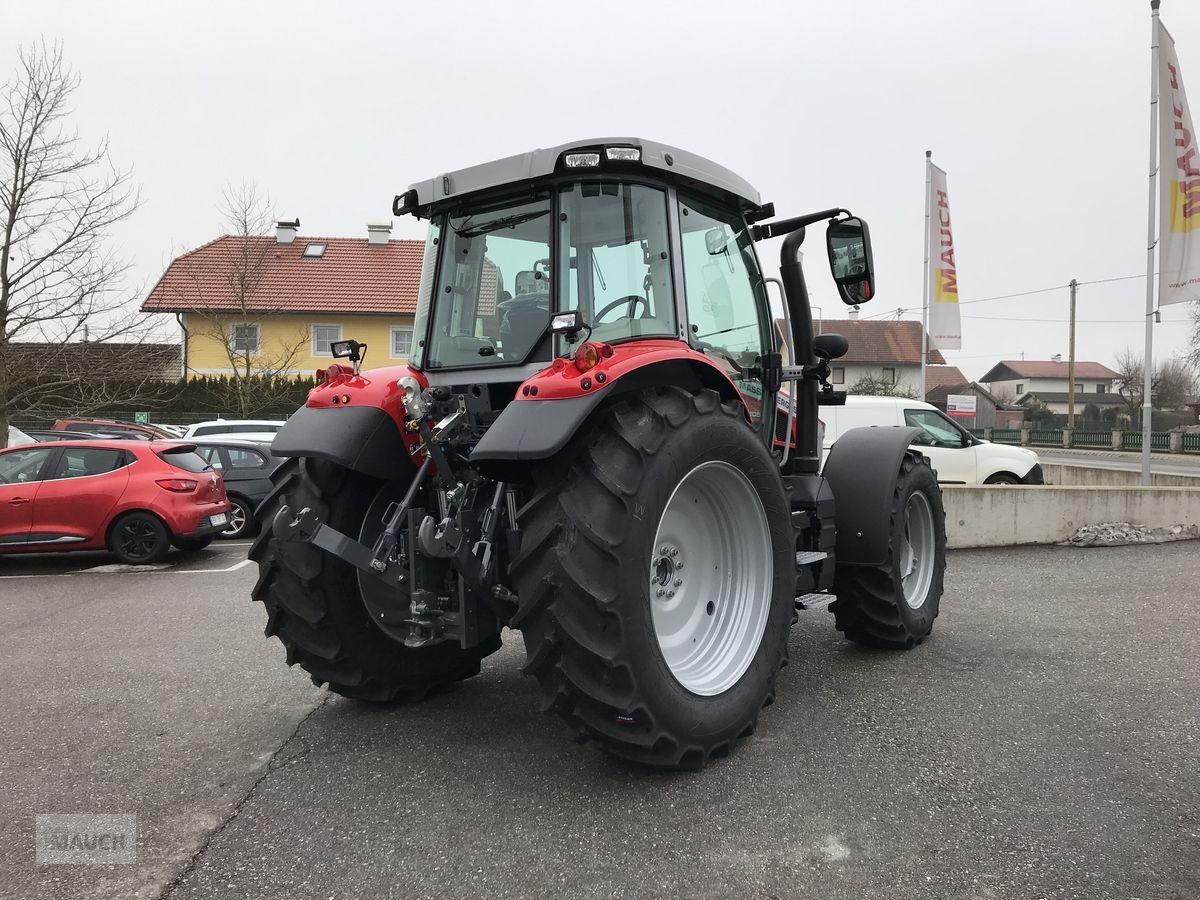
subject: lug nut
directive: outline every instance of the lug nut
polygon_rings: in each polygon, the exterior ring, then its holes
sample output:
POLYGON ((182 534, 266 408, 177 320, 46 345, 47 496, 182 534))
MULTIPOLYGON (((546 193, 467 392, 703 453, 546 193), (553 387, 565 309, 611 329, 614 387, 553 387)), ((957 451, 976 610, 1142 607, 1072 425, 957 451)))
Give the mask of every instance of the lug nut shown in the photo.
POLYGON ((674 583, 676 587, 678 587, 682 586, 683 582, 681 578, 676 578, 674 583))
POLYGON ((669 552, 669 548, 665 545, 663 545, 660 549, 660 553, 666 556, 669 552))
POLYGON ((656 596, 660 597, 664 596, 665 592, 666 591, 662 588, 658 588, 656 592, 656 596))
POLYGON ((667 593, 668 598, 673 598, 675 595, 675 591, 670 589, 667 593))
POLYGON ((681 569, 685 566, 683 561, 680 561, 676 563, 676 569, 681 569))
POLYGON ((672 548, 670 552, 670 556, 674 557, 678 556, 678 550, 674 548, 672 548))

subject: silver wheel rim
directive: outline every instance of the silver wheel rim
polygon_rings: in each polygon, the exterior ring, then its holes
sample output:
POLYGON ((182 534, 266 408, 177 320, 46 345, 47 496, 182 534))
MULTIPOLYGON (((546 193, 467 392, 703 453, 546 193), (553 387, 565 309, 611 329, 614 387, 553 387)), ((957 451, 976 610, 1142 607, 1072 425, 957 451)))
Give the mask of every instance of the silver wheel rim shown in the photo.
POLYGON ((756 656, 766 628, 773 586, 771 535, 763 505, 753 485, 741 471, 728 463, 715 461, 696 466, 680 482, 669 499, 657 529, 651 555, 649 579, 652 620, 660 651, 673 676, 687 690, 702 697, 722 694, 738 682, 756 656))
POLYGON ((906 503, 904 533, 900 562, 902 587, 905 601, 911 609, 920 609, 927 600, 933 577, 935 557, 935 535, 932 509, 926 495, 921 492, 913 492, 906 503))
POLYGON ((224 536, 235 536, 239 535, 246 525, 247 519, 246 511, 240 503, 232 502, 230 510, 228 514, 228 527, 220 533, 224 536))

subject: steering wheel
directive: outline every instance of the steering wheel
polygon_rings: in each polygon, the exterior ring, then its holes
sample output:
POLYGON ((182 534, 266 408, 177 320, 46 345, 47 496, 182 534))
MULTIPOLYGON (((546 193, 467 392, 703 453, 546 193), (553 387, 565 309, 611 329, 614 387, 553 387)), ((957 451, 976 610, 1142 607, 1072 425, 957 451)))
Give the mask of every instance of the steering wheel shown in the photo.
POLYGON ((628 304, 629 309, 624 317, 629 318, 633 318, 633 314, 636 307, 639 302, 643 307, 643 312, 641 318, 646 318, 648 314, 648 304, 645 298, 640 295, 631 294, 617 299, 605 305, 595 316, 595 322, 598 323, 605 315, 623 304, 628 304))

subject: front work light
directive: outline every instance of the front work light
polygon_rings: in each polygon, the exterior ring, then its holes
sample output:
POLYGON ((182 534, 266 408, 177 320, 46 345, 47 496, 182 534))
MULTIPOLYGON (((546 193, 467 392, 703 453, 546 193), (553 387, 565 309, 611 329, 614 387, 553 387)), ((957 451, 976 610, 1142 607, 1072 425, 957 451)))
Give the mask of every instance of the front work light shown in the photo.
POLYGON ((585 152, 583 153, 569 153, 565 155, 564 160, 565 166, 569 168, 592 167, 597 167, 600 163, 600 154, 595 152, 585 152))

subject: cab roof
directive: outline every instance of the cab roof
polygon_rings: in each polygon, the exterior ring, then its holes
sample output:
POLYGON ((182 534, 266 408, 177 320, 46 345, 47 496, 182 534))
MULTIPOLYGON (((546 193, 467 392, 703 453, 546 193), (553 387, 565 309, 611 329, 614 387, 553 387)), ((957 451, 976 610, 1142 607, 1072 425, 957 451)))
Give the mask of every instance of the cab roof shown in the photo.
POLYGON ((413 183, 405 194, 396 197, 393 210, 397 215, 426 210, 433 204, 557 174, 576 172, 580 174, 627 174, 640 168, 656 170, 653 175, 667 177, 678 185, 719 190, 736 198, 745 209, 757 209, 762 206, 759 192, 743 178, 725 167, 690 152, 654 141, 631 137, 603 137, 570 142, 549 148, 539 149, 446 173, 430 179, 413 183), (565 154, 600 151, 600 166, 575 169, 564 168, 565 154), (604 155, 604 147, 639 148, 640 163, 608 163, 604 155))

